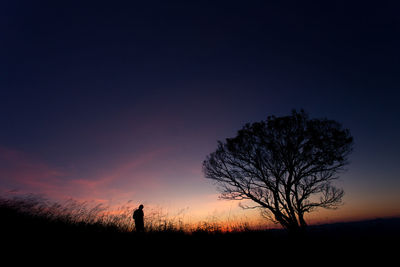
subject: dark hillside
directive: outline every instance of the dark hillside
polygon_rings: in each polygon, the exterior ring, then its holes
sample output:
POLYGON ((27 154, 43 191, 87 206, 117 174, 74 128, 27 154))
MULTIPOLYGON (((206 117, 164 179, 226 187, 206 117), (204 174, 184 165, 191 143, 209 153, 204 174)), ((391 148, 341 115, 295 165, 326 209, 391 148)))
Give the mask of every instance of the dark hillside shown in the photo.
POLYGON ((44 211, 38 214, 31 212, 35 205, 30 205, 26 202, 8 201, 3 200, 0 206, 2 243, 6 244, 5 255, 48 255, 71 258, 83 256, 98 260, 102 257, 132 257, 136 255, 150 255, 154 257, 180 258, 190 255, 197 255, 203 260, 212 256, 234 258, 241 260, 248 255, 267 255, 275 259, 283 256, 293 260, 294 255, 302 258, 311 255, 331 258, 335 261, 346 257, 379 258, 386 260, 394 256, 393 252, 400 239, 400 218, 380 219, 366 221, 310 226, 306 235, 300 238, 292 238, 283 230, 248 231, 223 233, 202 230, 187 232, 172 229, 163 231, 152 231, 141 234, 124 231, 116 226, 84 221, 76 222, 73 218, 52 216, 44 211))

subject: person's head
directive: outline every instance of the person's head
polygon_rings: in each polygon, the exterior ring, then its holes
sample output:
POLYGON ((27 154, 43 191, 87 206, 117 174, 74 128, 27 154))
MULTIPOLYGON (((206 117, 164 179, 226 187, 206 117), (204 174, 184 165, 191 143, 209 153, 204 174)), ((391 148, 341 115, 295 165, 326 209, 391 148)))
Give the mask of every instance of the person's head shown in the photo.
POLYGON ((139 206, 140 211, 141 210, 145 207, 141 204, 140 206, 139 206))

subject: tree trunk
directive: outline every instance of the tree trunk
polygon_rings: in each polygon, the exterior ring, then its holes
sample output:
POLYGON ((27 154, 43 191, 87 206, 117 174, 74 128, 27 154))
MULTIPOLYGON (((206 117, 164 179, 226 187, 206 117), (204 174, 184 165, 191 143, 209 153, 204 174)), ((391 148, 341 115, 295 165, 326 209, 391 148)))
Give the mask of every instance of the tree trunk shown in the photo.
POLYGON ((304 218, 304 214, 303 213, 299 213, 298 215, 301 228, 305 230, 307 226, 307 224, 304 218))

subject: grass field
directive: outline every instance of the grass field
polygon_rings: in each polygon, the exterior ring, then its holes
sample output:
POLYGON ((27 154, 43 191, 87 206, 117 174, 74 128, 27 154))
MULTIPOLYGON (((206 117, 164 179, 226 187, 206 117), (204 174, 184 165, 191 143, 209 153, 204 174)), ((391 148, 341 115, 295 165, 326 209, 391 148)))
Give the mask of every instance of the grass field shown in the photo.
POLYGON ((183 228, 179 221, 155 220, 147 222, 145 233, 134 233, 130 219, 130 210, 116 214, 109 214, 100 206, 89 207, 72 201, 63 206, 55 203, 48 203, 44 200, 36 197, 19 199, 1 199, 0 204, 2 244, 6 245, 3 254, 15 253, 22 255, 57 255, 68 259, 90 255, 91 258, 98 260, 106 256, 120 258, 145 256, 154 260, 160 256, 178 260, 191 254, 199 260, 215 257, 240 260, 270 257, 270 260, 284 259, 288 260, 321 257, 332 261, 352 257, 366 259, 373 256, 383 261, 393 258, 400 239, 400 218, 391 218, 313 226, 309 227, 306 235, 301 237, 292 237, 283 229, 250 230, 244 227, 228 232, 221 231, 219 227, 214 225, 194 227, 189 231, 183 228))

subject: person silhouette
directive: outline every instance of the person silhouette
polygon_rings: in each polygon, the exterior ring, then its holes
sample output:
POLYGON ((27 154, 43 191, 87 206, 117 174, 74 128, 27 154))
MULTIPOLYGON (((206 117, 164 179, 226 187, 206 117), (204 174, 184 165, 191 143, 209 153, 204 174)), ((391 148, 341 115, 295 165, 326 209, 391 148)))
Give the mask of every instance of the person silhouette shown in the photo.
POLYGON ((144 214, 143 210, 144 206, 142 205, 140 205, 138 209, 135 210, 133 214, 133 218, 135 222, 135 228, 137 232, 144 232, 144 214))

